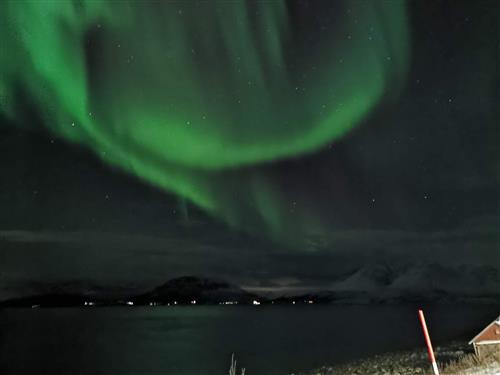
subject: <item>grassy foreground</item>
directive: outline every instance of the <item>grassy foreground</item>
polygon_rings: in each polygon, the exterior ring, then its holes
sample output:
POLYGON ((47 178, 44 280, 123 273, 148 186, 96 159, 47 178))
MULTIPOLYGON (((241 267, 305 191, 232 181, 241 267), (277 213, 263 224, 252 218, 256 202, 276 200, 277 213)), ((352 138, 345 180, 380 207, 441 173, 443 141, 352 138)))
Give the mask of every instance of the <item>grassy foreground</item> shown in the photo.
MULTIPOLYGON (((309 372, 292 374, 290 375, 429 375, 433 374, 430 366, 425 349, 421 350, 391 353, 381 355, 377 355, 370 358, 349 363, 338 366, 326 366, 309 372)), ((436 347, 436 356, 440 369, 440 373, 444 375, 500 375, 500 352, 489 356, 480 358, 471 352, 471 348, 461 343, 455 343, 442 347, 436 347)))
POLYGON ((498 352, 485 357, 479 357, 474 354, 468 354, 450 363, 443 369, 442 374, 456 375, 461 374, 466 375, 471 374, 492 374, 496 375, 500 374, 500 352, 498 352))

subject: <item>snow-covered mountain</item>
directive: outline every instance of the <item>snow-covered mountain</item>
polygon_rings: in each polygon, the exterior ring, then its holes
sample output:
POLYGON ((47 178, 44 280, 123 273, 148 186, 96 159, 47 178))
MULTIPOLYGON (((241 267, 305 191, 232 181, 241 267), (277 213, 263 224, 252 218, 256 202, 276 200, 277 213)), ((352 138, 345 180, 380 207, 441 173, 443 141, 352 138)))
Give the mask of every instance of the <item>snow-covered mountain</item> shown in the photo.
POLYGON ((500 304, 500 271, 496 267, 471 265, 450 266, 434 263, 419 262, 394 264, 384 263, 371 263, 355 269, 334 281, 329 287, 291 292, 286 294, 263 297, 228 282, 192 276, 187 276, 174 279, 146 292, 130 286, 117 288, 103 287, 87 282, 74 281, 55 283, 32 283, 14 291, 0 290, 0 306, 4 300, 6 304, 14 302, 21 306, 28 306, 40 304, 57 305, 79 305, 89 300, 102 304, 119 304, 125 301, 132 301, 136 304, 167 304, 172 303, 189 304, 193 301, 202 304, 216 304, 228 301, 251 305, 256 298, 264 303, 337 303, 341 304, 434 302, 441 303, 493 303, 500 304))
POLYGON ((354 300, 360 294, 368 296, 370 301, 392 301, 397 302, 412 301, 461 302, 459 301, 500 302, 500 273, 498 269, 490 266, 463 265, 455 267, 432 263, 419 262, 414 264, 389 265, 385 264, 372 264, 361 267, 344 279, 334 282, 330 288, 333 293, 343 293, 343 300, 349 299, 346 293, 351 292, 354 300))
POLYGON ((367 265, 360 268, 351 273, 348 277, 333 284, 333 289, 339 291, 375 291, 386 287, 392 283, 396 275, 392 267, 386 264, 370 264, 372 265, 367 265))

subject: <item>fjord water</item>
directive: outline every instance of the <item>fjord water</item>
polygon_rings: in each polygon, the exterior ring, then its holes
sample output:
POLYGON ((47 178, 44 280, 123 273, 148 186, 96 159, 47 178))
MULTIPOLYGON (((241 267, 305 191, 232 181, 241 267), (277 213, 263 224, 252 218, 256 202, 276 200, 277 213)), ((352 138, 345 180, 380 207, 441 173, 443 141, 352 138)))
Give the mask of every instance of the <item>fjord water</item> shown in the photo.
MULTIPOLYGON (((389 351, 424 348, 415 307, 405 306, 215 306, 191 306, 187 307, 126 307, 104 308, 14 309, 0 310, 0 374, 5 375, 35 374, 66 375, 78 374, 107 375, 220 375, 227 374, 232 351, 237 355, 238 363, 246 367, 249 375, 279 375, 347 361, 389 351)), ((466 339, 482 326, 495 318, 499 311, 498 307, 486 306, 437 306, 425 310, 435 345, 455 339, 466 339)))

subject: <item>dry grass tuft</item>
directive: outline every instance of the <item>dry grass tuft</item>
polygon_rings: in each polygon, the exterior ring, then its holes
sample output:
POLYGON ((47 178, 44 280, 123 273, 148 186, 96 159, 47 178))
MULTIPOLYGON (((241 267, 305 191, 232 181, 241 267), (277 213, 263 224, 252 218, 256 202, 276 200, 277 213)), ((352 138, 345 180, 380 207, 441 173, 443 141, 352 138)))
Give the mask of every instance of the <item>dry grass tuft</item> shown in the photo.
MULTIPOLYGON (((231 365, 229 371, 229 375, 237 375, 237 362, 234 357, 234 352, 231 357, 231 365)), ((242 368, 241 371, 241 375, 245 375, 245 368, 242 368)))
POLYGON ((500 353, 492 353, 492 354, 485 356, 480 357, 474 354, 468 354, 455 361, 453 361, 446 365, 442 372, 442 374, 454 375, 463 374, 469 371, 472 372, 475 370, 498 366, 500 370, 500 353))

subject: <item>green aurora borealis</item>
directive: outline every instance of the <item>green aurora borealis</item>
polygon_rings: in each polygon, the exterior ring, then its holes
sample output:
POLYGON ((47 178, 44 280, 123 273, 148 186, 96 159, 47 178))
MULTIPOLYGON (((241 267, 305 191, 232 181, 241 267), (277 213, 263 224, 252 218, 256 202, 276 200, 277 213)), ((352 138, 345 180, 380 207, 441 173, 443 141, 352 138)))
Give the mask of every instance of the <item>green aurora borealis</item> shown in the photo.
POLYGON ((389 96, 396 95, 405 78, 409 57, 408 27, 404 2, 342 1, 332 8, 339 15, 330 27, 313 27, 311 14, 293 14, 285 2, 177 2, 19 1, 11 0, 0 3, 0 28, 4 45, 0 54, 0 113, 14 123, 25 127, 32 119, 21 109, 28 103, 47 129, 57 137, 86 147, 106 162, 193 203, 233 226, 240 228, 265 227, 273 235, 279 237, 294 228, 304 233, 321 229, 321 219, 306 209, 290 218, 288 205, 271 179, 258 166, 294 158, 320 150, 333 141, 338 140, 370 114, 373 109, 389 96))

